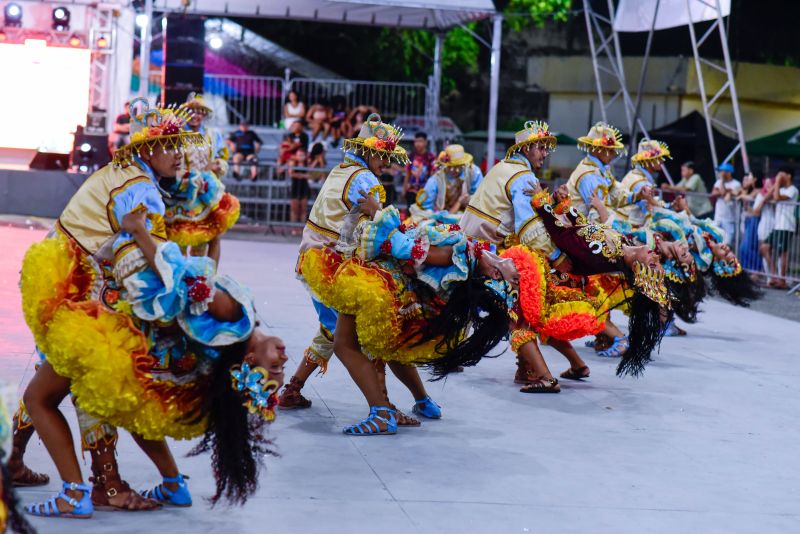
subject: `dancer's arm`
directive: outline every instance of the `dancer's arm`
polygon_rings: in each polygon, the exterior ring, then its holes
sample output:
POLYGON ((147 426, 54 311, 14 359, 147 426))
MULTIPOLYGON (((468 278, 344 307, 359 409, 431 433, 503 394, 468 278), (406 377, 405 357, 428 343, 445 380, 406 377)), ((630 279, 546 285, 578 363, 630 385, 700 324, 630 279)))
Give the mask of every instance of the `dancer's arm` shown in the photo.
POLYGON ((157 244, 146 227, 146 223, 147 213, 144 206, 140 206, 124 216, 121 222, 121 226, 123 230, 131 234, 146 260, 148 265, 154 272, 158 273, 155 259, 157 248, 157 244))

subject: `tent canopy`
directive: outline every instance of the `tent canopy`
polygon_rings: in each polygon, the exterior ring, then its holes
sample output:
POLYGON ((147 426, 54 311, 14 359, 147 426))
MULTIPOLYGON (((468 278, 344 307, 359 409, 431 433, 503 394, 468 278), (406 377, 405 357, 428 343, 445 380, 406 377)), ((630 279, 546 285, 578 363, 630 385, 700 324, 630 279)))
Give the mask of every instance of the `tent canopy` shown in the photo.
POLYGON ((787 157, 800 157, 800 126, 752 140, 746 144, 749 155, 764 156, 787 157))
MULTIPOLYGON (((185 13, 226 17, 261 17, 275 19, 304 20, 345 24, 374 25, 372 26, 444 30, 471 21, 486 18, 494 14, 495 10, 492 0, 281 0, 271 0, 267 2, 260 0, 193 0, 185 13)), ((154 0, 154 11, 184 12, 181 0, 154 0)))

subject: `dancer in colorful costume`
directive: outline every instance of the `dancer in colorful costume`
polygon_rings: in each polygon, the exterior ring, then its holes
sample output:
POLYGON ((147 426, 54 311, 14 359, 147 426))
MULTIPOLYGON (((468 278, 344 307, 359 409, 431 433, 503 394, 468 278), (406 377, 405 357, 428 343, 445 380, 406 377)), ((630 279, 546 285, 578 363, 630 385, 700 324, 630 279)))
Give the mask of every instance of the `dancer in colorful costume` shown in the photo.
POLYGON ((437 159, 438 170, 434 175, 428 178, 424 188, 417 195, 416 204, 412 205, 410 209, 412 223, 417 224, 427 221, 446 224, 458 224, 470 198, 476 191, 483 178, 483 174, 478 166, 474 164, 472 155, 465 152, 462 145, 448 145, 439 155, 437 159))
POLYGON ((628 222, 634 226, 640 226, 645 223, 648 212, 647 196, 651 196, 648 192, 643 195, 645 188, 653 189, 657 185, 655 179, 665 160, 672 157, 666 144, 655 140, 643 139, 639 144, 637 153, 631 157, 633 168, 625 176, 620 184, 623 189, 629 191, 637 200, 628 206, 623 208, 628 222))
POLYGON ((585 276, 607 273, 623 273, 628 285, 635 290, 629 304, 629 331, 630 343, 618 367, 617 373, 639 375, 651 357, 651 353, 659 346, 663 333, 662 321, 669 318, 672 300, 664 283, 664 273, 657 254, 647 246, 632 246, 622 234, 605 225, 589 221, 572 207, 566 208, 563 199, 559 201, 561 208, 554 206, 549 193, 540 190, 533 195, 532 204, 541 217, 549 235, 556 245, 572 258, 572 274, 585 276))
MULTIPOLYGON (((546 123, 538 121, 527 121, 524 129, 516 134, 514 145, 509 148, 505 158, 490 170, 471 199, 459 224, 467 235, 501 249, 514 247, 517 251, 508 253, 526 267, 520 270, 523 274, 522 295, 537 294, 543 290, 546 302, 574 302, 572 310, 588 302, 578 291, 572 292, 558 286, 554 277, 547 275, 548 281, 542 279, 542 273, 549 273, 551 266, 563 273, 571 270, 569 259, 551 241, 543 224, 531 205, 530 191, 540 184, 535 174, 542 166, 545 159, 556 146, 557 141, 546 123), (520 243, 528 252, 515 247, 520 243)), ((551 318, 549 312, 559 310, 554 306, 526 306, 523 299, 523 311, 527 312, 511 334, 511 347, 518 354, 515 382, 526 386, 522 391, 533 393, 555 393, 561 390, 558 381, 552 376, 537 344, 537 330, 551 318)), ((601 310, 597 309, 580 319, 575 324, 583 323, 588 330, 578 329, 562 336, 551 335, 548 343, 565 356, 570 362, 570 369, 561 374, 563 378, 578 379, 589 377, 589 368, 569 343, 570 339, 596 333, 603 328, 604 319, 601 310)), ((564 313, 570 306, 561 306, 564 313)), ((559 319, 558 314, 554 314, 553 319, 559 319)))
POLYGON ((255 330, 254 309, 249 294, 229 278, 214 276, 215 264, 210 258, 185 258, 175 243, 167 242, 160 179, 174 177, 184 151, 206 147, 200 134, 184 131, 185 113, 170 109, 144 109, 135 118, 131 143, 117 151, 114 162, 89 177, 67 205, 48 238, 30 247, 22 264, 21 287, 25 317, 44 360, 24 394, 25 405, 62 478, 62 491, 51 500, 26 507, 29 513, 42 516, 91 517, 95 506, 132 510, 154 509, 163 504, 191 506, 191 495, 164 440, 166 436, 184 439, 206 434, 196 451, 212 450, 217 488, 214 502, 222 497, 241 503, 255 490, 264 443, 248 415, 249 410, 269 421, 286 358, 282 343, 255 330), (115 455, 118 425, 130 431, 165 479, 142 497, 131 490, 119 475, 115 455), (70 392, 77 407, 83 446, 91 452, 94 488, 84 483, 67 424, 57 405, 70 392), (231 389, 232 372, 237 390, 231 389))
MULTIPOLYGON (((359 202, 366 196, 385 202, 385 193, 377 177, 392 161, 402 165, 408 162, 406 152, 399 144, 403 132, 393 126, 382 122, 378 114, 372 114, 363 125, 357 137, 345 140, 343 146, 345 157, 343 163, 334 168, 326 179, 316 199, 303 232, 297 271, 301 281, 309 269, 302 269, 303 259, 309 251, 340 246, 354 250, 357 245, 357 224, 366 217, 359 210, 359 202)), ((319 331, 306 351, 304 360, 282 392, 279 401, 282 408, 308 408, 312 402, 301 395, 301 390, 306 381, 318 367, 324 372, 334 352, 334 337, 338 314, 335 309, 322 303, 312 292, 312 300, 320 322, 319 331)), ((393 362, 390 369, 408 387, 415 399, 413 413, 429 418, 441 418, 441 409, 427 394, 415 367, 393 362)), ((419 426, 419 421, 398 411, 398 421, 401 426, 419 426)), ((384 372, 383 364, 376 361, 379 374, 384 372)))
POLYGON ((229 152, 222 135, 218 130, 205 124, 212 111, 201 95, 192 93, 180 109, 187 112, 186 131, 199 133, 205 139, 207 146, 202 150, 188 151, 185 155, 182 169, 174 180, 165 180, 160 186, 170 195, 163 197, 166 207, 165 218, 168 239, 185 249, 190 248, 193 255, 207 255, 218 263, 220 258, 220 237, 234 225, 239 218, 240 208, 238 199, 226 191, 221 179, 227 173, 229 152))
POLYGON ((408 228, 401 223, 399 212, 392 206, 382 209, 374 197, 368 195, 359 201, 362 212, 370 216, 357 226, 355 247, 342 241, 337 248, 309 248, 300 258, 299 273, 318 301, 338 312, 333 349, 364 395, 370 407, 370 414, 364 421, 344 428, 346 434, 358 436, 392 434, 397 432, 396 410, 389 404, 370 359, 387 361, 398 377, 408 385, 408 379, 395 368, 414 369, 414 365, 426 364, 432 367, 435 376, 442 377, 462 366, 475 365, 508 334, 509 311, 515 307, 519 274, 511 260, 499 258, 479 244, 470 243, 463 233, 448 225, 430 225, 408 228))

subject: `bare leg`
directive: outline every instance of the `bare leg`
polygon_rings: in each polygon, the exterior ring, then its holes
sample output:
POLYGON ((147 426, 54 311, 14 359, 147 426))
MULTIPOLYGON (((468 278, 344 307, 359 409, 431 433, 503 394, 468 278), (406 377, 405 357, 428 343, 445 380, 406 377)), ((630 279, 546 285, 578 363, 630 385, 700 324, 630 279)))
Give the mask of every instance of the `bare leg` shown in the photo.
POLYGON ((760 251, 761 255, 764 259, 767 265, 767 282, 772 282, 772 276, 776 273, 775 262, 772 253, 771 246, 767 243, 762 243, 760 247, 760 251))
POLYGON ((389 403, 383 392, 373 365, 360 349, 355 328, 355 318, 351 315, 340 314, 337 320, 334 339, 334 352, 346 367, 351 377, 361 391, 370 406, 385 406, 389 403))
POLYGON ((34 472, 27 467, 24 462, 24 456, 27 446, 35 431, 32 421, 25 408, 24 403, 20 403, 20 407, 13 417, 13 433, 12 452, 8 461, 8 468, 11 479, 8 483, 18 486, 40 486, 49 483, 49 475, 34 472))
POLYGON ((305 223, 307 219, 308 197, 299 199, 298 208, 298 222, 305 223))
POLYGON ((208 244, 207 253, 209 258, 213 259, 218 267, 220 262, 221 250, 221 236, 217 236, 208 244))
POLYGON ((575 350, 572 344, 568 341, 559 340, 552 338, 547 341, 548 345, 554 348, 559 352, 566 357, 570 364, 571 369, 579 369, 586 367, 586 363, 582 359, 575 350))
MULTIPOLYGON (((69 394, 70 380, 56 374, 51 365, 46 361, 34 375, 24 394, 24 403, 39 435, 55 464, 61 478, 66 482, 82 484, 84 482, 76 455, 72 435, 67 422, 58 407, 65 397, 69 394)), ((73 507, 61 499, 57 499, 57 505, 61 511, 70 511, 73 507)), ((79 490, 66 490, 68 495, 78 500, 82 498, 83 492, 79 490)))
POLYGON ((612 338, 620 337, 624 337, 623 332, 613 323, 609 320, 606 321, 606 326, 603 333, 612 338))
MULTIPOLYGON (((132 436, 141 449, 150 459, 155 465, 162 477, 168 477, 172 478, 179 476, 179 470, 172 454, 165 440, 154 441, 145 439, 141 436, 133 433, 132 436)), ((178 488, 178 483, 165 482, 164 486, 171 491, 176 491, 178 488)))
POLYGON ((534 373, 536 377, 539 377, 547 379, 553 379, 552 375, 545 361, 536 341, 531 341, 521 346, 518 352, 518 357, 521 358, 534 373))
POLYGON ((412 394, 415 400, 421 400, 428 396, 416 367, 402 364, 398 362, 387 362, 392 372, 409 390, 412 394))

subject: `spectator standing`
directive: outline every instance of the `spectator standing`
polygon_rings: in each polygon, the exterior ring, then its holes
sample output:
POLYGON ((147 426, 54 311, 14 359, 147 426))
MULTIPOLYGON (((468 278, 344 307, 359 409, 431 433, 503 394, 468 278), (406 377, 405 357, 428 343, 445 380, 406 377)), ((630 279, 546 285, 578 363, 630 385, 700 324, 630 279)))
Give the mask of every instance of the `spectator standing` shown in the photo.
POLYGON ((725 244, 731 245, 735 237, 737 219, 738 204, 736 198, 741 188, 741 183, 733 178, 732 174, 734 170, 733 166, 729 163, 724 163, 717 168, 719 174, 719 178, 715 183, 712 195, 717 197, 715 206, 714 217, 714 222, 724 230, 725 234, 725 244))
POLYGON ((745 214, 743 233, 738 253, 739 259, 743 268, 752 271, 761 271, 761 258, 759 253, 758 230, 760 215, 755 209, 755 202, 760 192, 756 186, 756 178, 751 174, 744 178, 741 191, 737 198, 742 204, 745 214))
POLYGON ((278 164, 286 164, 295 154, 298 149, 307 150, 309 143, 309 136, 305 133, 303 121, 297 121, 292 124, 291 129, 282 142, 279 148, 279 153, 278 164))
POLYGON ((707 197, 707 190, 704 182, 701 176, 695 172, 694 162, 688 161, 681 165, 681 179, 676 185, 665 184, 661 187, 667 191, 672 191, 685 194, 690 212, 694 215, 700 218, 710 217, 712 209, 711 204, 707 197))
POLYGON ((228 140, 229 145, 233 154, 233 174, 237 179, 240 175, 242 162, 247 162, 250 166, 251 180, 256 181, 258 173, 258 161, 257 156, 263 143, 261 139, 256 132, 250 130, 248 121, 243 120, 240 124, 239 129, 231 134, 228 140))
POLYGON ((781 279, 772 281, 770 286, 781 289, 789 289, 786 280, 788 268, 790 246, 794 238, 797 222, 796 216, 798 196, 798 189, 793 183, 792 169, 787 168, 781 168, 776 176, 776 182, 772 192, 772 199, 775 203, 775 225, 769 239, 771 246, 779 261, 778 272, 781 279))
POLYGON ((113 130, 109 138, 109 151, 112 156, 117 149, 128 144, 129 144, 130 126, 130 102, 125 102, 124 107, 124 112, 120 114, 116 117, 113 130))
POLYGON ((324 143, 318 142, 312 145, 311 150, 309 154, 308 165, 309 168, 316 168, 323 169, 320 171, 312 171, 311 174, 310 179, 316 181, 325 179, 327 175, 327 166, 326 151, 324 143))
MULTIPOLYGON (((290 222, 295 223, 305 223, 308 201, 310 194, 309 180, 312 174, 308 171, 309 164, 307 151, 305 147, 299 147, 288 161, 288 175, 291 181, 290 202, 290 222)), ((293 226, 291 230, 291 235, 300 235, 302 231, 300 227, 293 226)))
POLYGON ((290 131, 293 124, 304 119, 306 115, 306 105, 301 101, 297 92, 292 90, 288 93, 286 101, 284 105, 284 128, 288 131, 290 131))
POLYGON ((312 105, 308 110, 306 116, 306 122, 310 125, 311 131, 311 140, 314 141, 322 133, 322 139, 328 136, 331 126, 331 110, 326 101, 324 100, 312 105))
POLYGON ((412 153, 409 156, 410 162, 406 168, 406 172, 403 184, 403 193, 408 208, 415 204, 417 194, 425 185, 429 176, 433 175, 436 156, 428 149, 428 138, 425 132, 420 131, 415 134, 412 153))
POLYGON ((771 200, 772 192, 775 182, 775 178, 765 178, 761 189, 756 197, 754 204, 754 212, 760 215, 758 227, 759 251, 763 260, 766 265, 767 281, 768 284, 772 282, 772 277, 775 273, 774 263, 772 255, 772 249, 769 243, 769 237, 774 228, 775 218, 775 208, 774 204, 771 200))

